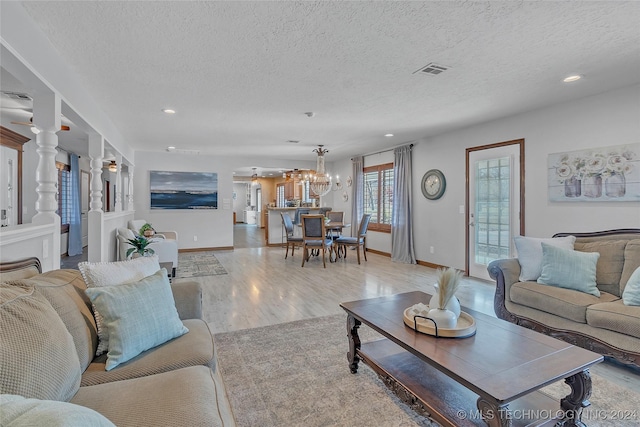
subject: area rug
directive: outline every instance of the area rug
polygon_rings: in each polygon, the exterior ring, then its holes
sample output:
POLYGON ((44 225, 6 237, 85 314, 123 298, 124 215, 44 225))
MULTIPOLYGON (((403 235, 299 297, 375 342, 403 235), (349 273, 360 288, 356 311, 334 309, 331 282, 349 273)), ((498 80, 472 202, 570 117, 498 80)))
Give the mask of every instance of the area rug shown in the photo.
MULTIPOLYGON (((393 395, 370 368, 361 362, 357 375, 350 374, 347 359, 346 315, 335 315, 228 333, 216 334, 218 365, 238 426, 284 427, 291 426, 380 426, 384 427, 407 426, 437 426, 434 422, 418 415, 393 395)), ((594 391, 590 406, 583 417, 589 426, 617 426, 626 427, 637 425, 638 419, 623 421, 611 420, 610 414, 636 409, 638 395, 593 374, 594 391)), ((565 384, 559 383, 543 389, 546 394, 558 399, 568 393, 569 389, 565 384)), ((366 327, 360 327, 360 336, 363 341, 378 337, 366 327)))
POLYGON ((176 276, 178 278, 186 278, 208 276, 228 274, 227 272, 215 256, 212 251, 205 251, 201 252, 189 252, 179 253, 178 266, 176 276))

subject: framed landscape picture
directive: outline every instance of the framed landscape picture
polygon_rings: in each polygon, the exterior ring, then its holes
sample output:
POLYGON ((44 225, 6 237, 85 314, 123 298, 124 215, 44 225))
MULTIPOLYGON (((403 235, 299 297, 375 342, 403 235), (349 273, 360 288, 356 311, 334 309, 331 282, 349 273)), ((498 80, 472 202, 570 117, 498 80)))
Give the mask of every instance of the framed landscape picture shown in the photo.
POLYGON ((205 172, 183 172, 161 171, 150 171, 150 209, 218 209, 218 180, 217 173, 205 172))
POLYGON ((640 144, 636 143, 560 153, 550 154, 548 158, 548 177, 549 201, 554 202, 613 202, 640 201, 640 144))

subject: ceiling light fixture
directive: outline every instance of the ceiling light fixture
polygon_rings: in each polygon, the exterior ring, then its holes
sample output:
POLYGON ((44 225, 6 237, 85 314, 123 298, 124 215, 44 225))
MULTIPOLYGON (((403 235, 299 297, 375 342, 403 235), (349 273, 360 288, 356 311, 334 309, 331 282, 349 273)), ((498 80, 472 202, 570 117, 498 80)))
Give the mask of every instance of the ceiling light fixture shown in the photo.
POLYGON ((175 114, 176 112, 175 110, 171 109, 163 109, 162 111, 167 114, 175 114))
POLYGON ((392 137, 395 135, 391 133, 388 133, 383 136, 388 137, 392 137))
POLYGON ((109 172, 113 172, 113 173, 117 172, 117 165, 115 161, 113 160, 112 160, 109 165, 108 168, 109 172))
POLYGON ((324 160, 324 154, 328 153, 329 150, 323 149, 323 145, 319 145, 318 148, 312 151, 317 153, 317 161, 316 172, 309 177, 309 184, 312 191, 319 196, 324 196, 331 191, 332 181, 331 176, 325 173, 324 160))
POLYGON ((572 76, 568 76, 562 80, 564 81, 562 82, 568 83, 577 81, 581 79, 583 77, 580 75, 570 75, 572 76))

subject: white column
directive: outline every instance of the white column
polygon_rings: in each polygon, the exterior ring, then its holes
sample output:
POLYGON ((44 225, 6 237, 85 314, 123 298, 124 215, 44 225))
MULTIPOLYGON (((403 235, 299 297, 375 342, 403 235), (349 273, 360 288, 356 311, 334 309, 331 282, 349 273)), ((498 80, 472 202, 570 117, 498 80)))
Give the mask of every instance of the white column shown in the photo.
POLYGON ((104 140, 102 136, 97 134, 89 134, 89 153, 91 169, 90 180, 90 210, 88 214, 88 238, 89 242, 88 247, 88 261, 93 262, 107 261, 107 252, 103 243, 104 239, 103 234, 104 229, 102 203, 102 160, 104 156, 104 140))
POLYGON ((134 173, 134 167, 131 163, 128 167, 129 175, 128 201, 128 203, 127 210, 132 211, 134 210, 134 199, 133 195, 134 187, 133 183, 134 173))
POLYGON ((52 269, 60 268, 61 245, 60 240, 61 219, 57 213, 58 174, 55 163, 56 149, 58 145, 58 138, 56 132, 60 131, 61 121, 61 99, 56 93, 35 93, 33 107, 33 129, 36 134, 36 142, 39 159, 36 171, 36 188, 37 198, 35 207, 37 212, 32 220, 32 224, 54 224, 54 230, 51 236, 51 247, 47 236, 43 242, 41 257, 44 265, 50 264, 52 269))
POLYGON ((122 211, 122 164, 121 166, 122 160, 122 155, 118 153, 116 156, 116 172, 115 201, 114 208, 116 212, 122 211))
POLYGON ((34 132, 37 132, 36 136, 37 152, 39 156, 39 160, 36 172, 37 194, 36 209, 37 213, 33 218, 33 223, 42 224, 56 222, 60 223, 60 218, 56 213, 58 206, 57 200, 58 184, 58 174, 55 163, 56 149, 58 145, 58 137, 56 133, 60 128, 61 101, 58 95, 53 93, 47 93, 34 96, 33 113, 34 132))

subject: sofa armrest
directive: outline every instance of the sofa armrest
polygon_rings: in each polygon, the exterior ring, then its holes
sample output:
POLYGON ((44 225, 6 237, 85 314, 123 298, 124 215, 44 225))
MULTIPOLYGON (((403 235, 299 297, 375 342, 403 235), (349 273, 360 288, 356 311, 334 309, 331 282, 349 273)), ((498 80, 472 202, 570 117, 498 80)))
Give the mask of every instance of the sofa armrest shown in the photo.
POLYGON ((516 258, 510 258, 492 261, 487 268, 489 273, 490 277, 496 280, 496 292, 494 298, 494 310, 497 316, 502 319, 508 320, 511 315, 508 311, 506 307, 505 301, 510 298, 510 287, 515 283, 519 282, 520 268, 520 264, 516 258))
POLYGON ((173 231, 156 231, 156 235, 161 235, 166 239, 178 240, 177 232, 173 231))
POLYGON ((181 320, 190 319, 202 319, 202 289, 200 284, 196 282, 181 282, 177 283, 172 283, 171 286, 177 310, 181 320))

